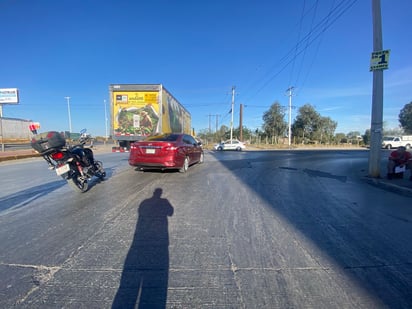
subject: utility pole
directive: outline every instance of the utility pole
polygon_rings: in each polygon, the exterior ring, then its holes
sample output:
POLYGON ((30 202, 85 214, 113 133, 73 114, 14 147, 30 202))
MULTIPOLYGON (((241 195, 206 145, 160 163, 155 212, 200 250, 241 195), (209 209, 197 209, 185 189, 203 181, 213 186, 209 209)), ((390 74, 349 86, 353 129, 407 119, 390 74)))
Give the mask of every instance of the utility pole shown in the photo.
MULTIPOLYGON (((380 178, 380 168, 381 146, 382 137, 383 117, 383 69, 373 70, 373 80, 372 103, 371 128, 371 136, 369 158, 369 176, 376 178, 380 178)), ((380 0, 372 0, 373 33, 373 52, 382 51, 383 48, 382 35, 381 10, 380 0)))
POLYGON ((211 117, 214 116, 210 114, 206 116, 210 117, 209 118, 209 127, 208 132, 211 133, 211 117))
POLYGON ((214 115, 216 116, 216 128, 215 132, 218 132, 218 125, 219 121, 218 120, 220 115, 216 114, 218 115, 214 115))
POLYGON ((288 94, 289 98, 289 105, 288 122, 288 141, 289 149, 291 146, 291 121, 292 103, 292 99, 294 87, 292 87, 294 86, 290 87, 285 91, 287 91, 290 93, 288 94))
POLYGON ((67 96, 65 98, 67 101, 68 108, 68 112, 69 128, 69 133, 73 132, 72 131, 71 119, 70 108, 70 98, 71 97, 67 96))
POLYGON ((217 115, 210 114, 206 116, 210 117, 209 118, 209 133, 212 133, 212 128, 211 130, 212 125, 211 124, 211 119, 212 117, 216 117, 215 124, 216 127, 215 132, 219 131, 218 130, 218 117, 221 115, 215 114, 217 115))
POLYGON ((239 123, 239 129, 240 133, 238 134, 240 134, 239 139, 240 137, 240 141, 243 141, 243 104, 240 104, 240 108, 239 123))
POLYGON ((234 104, 235 90, 235 86, 232 86, 232 96, 231 113, 231 121, 230 136, 230 140, 232 144, 233 136, 233 127, 234 111, 234 104))

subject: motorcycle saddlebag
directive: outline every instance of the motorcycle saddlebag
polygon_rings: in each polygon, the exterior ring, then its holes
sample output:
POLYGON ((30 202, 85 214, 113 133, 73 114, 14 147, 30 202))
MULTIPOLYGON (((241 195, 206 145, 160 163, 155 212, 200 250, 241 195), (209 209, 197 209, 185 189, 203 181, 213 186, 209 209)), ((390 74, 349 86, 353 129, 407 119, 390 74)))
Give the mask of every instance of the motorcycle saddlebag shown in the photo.
POLYGON ((63 135, 58 132, 54 131, 50 131, 44 133, 38 134, 33 137, 31 143, 32 148, 34 149, 41 154, 47 153, 49 149, 50 150, 61 148, 65 146, 66 145, 66 141, 63 135))

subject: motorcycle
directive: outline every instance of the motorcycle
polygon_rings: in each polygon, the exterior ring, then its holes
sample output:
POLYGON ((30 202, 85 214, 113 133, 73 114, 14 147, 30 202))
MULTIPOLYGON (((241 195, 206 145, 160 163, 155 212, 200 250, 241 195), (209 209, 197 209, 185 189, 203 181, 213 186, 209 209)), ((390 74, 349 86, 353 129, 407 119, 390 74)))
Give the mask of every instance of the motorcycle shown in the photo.
POLYGON ((90 140, 90 135, 86 134, 86 130, 82 130, 78 143, 74 145, 67 145, 65 137, 58 132, 52 131, 35 135, 31 142, 31 147, 40 153, 49 165, 49 169, 55 170, 56 174, 66 180, 71 187, 81 192, 86 192, 88 189, 88 182, 94 175, 103 181, 106 175, 102 162, 94 159, 93 152, 90 148, 84 148, 85 143, 90 140))

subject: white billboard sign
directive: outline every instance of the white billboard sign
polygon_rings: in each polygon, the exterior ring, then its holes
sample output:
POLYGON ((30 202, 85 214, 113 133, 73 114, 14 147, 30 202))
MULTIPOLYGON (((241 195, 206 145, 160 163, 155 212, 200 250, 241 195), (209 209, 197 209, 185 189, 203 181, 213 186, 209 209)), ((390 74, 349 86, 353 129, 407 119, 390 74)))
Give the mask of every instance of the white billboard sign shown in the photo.
POLYGON ((18 104, 19 102, 18 93, 18 89, 16 88, 1 88, 0 91, 0 104, 18 104))
POLYGON ((370 71, 388 69, 389 62, 390 50, 384 50, 380 51, 372 52, 370 63, 370 71))

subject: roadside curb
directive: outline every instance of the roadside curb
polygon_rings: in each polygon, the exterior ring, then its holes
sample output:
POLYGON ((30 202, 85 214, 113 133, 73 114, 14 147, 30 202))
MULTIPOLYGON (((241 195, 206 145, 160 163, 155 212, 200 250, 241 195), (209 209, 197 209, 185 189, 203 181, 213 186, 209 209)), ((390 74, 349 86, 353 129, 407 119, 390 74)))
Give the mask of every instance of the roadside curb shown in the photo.
POLYGON ((378 179, 365 176, 361 178, 364 181, 371 185, 372 185, 385 190, 391 192, 403 195, 405 196, 412 197, 412 186, 411 188, 403 186, 398 185, 398 184, 387 182, 382 179, 378 179))
POLYGON ((36 153, 31 153, 26 154, 11 154, 3 156, 0 156, 0 162, 21 159, 36 157, 40 157, 40 155, 36 153))

